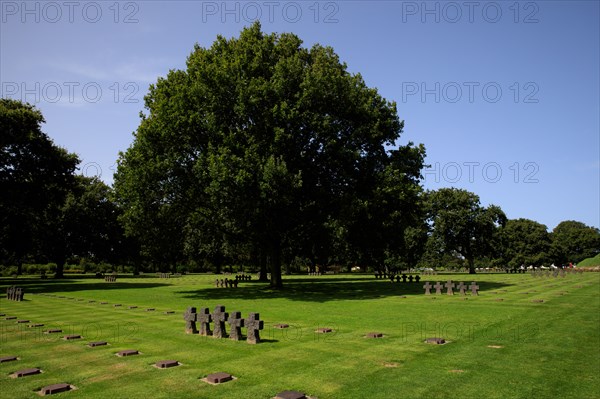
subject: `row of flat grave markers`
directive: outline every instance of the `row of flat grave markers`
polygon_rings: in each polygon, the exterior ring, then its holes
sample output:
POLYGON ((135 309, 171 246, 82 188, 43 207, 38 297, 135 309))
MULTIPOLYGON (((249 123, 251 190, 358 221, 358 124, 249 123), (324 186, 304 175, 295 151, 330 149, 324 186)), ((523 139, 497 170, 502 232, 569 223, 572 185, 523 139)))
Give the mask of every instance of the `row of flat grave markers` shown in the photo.
POLYGON ((226 278, 224 279, 216 279, 215 281, 215 285, 218 289, 220 287, 229 288, 237 288, 238 284, 238 280, 235 280, 226 278))
POLYGON ((20 287, 12 286, 11 286, 7 288, 7 298, 8 300, 17 301, 23 301, 24 295, 24 289, 20 287))
POLYGON ((195 307, 188 307, 183 317, 186 322, 186 328, 185 330, 187 334, 198 334, 202 336, 211 336, 215 338, 223 338, 227 337, 225 323, 227 322, 230 326, 230 331, 228 337, 232 340, 242 340, 241 327, 247 328, 247 343, 252 344, 260 343, 260 338, 259 331, 264 328, 264 322, 260 320, 259 313, 249 313, 248 317, 244 319, 239 311, 232 312, 231 315, 225 311, 225 306, 218 305, 212 314, 208 308, 200 308, 199 313, 195 307), (200 323, 200 330, 197 329, 196 323, 200 323), (210 325, 211 321, 213 324, 213 329, 211 332, 210 325))
POLYGON ((436 282, 436 284, 432 286, 429 280, 423 287, 425 290, 425 295, 431 295, 431 288, 435 288, 436 292, 435 291, 436 295, 442 295, 442 289, 446 287, 446 295, 454 295, 454 288, 458 289, 461 295, 466 295, 466 291, 468 288, 471 292, 471 294, 477 296, 480 287, 475 282, 471 282, 471 285, 467 286, 462 281, 457 285, 450 280, 448 280, 443 286, 440 282, 436 282))

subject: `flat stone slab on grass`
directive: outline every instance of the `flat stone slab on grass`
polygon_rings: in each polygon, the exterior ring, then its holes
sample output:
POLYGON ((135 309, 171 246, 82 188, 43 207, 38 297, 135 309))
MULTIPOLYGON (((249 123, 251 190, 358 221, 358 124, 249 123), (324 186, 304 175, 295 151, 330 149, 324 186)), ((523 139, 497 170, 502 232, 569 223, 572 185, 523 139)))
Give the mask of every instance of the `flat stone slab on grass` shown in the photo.
POLYGON ((427 338, 425 341, 426 343, 431 344, 441 345, 446 343, 446 340, 443 338, 435 337, 431 337, 433 338, 427 338))
POLYGON ((366 338, 383 338, 383 333, 379 332, 370 332, 366 334, 366 338))
POLYGON ((16 322, 17 324, 21 324, 30 323, 30 320, 17 320, 16 322))
POLYGON ((534 303, 542 303, 545 301, 542 299, 535 299, 531 301, 534 303))
POLYGON ((63 332, 62 329, 50 329, 43 332, 46 334, 62 333, 63 332))
POLYGON ((281 329, 289 328, 289 325, 288 324, 280 323, 282 324, 278 324, 274 325, 274 328, 281 329))
POLYGON ((307 399, 306 395, 303 393, 296 391, 282 391, 276 395, 274 399, 307 399))
POLYGON ((117 356, 122 357, 137 355, 139 354, 139 351, 137 350, 124 350, 117 353, 117 356))
POLYGON ((94 342, 89 342, 88 345, 90 347, 105 346, 109 344, 105 341, 96 341, 94 342))
POLYGON ((69 335, 66 335, 62 338, 65 340, 71 340, 79 339, 83 338, 79 335, 73 334, 69 335))
POLYGON ((44 387, 38 392, 42 396, 50 395, 68 391, 75 389, 75 387, 69 384, 62 383, 58 384, 55 384, 44 387))
POLYGON ((115 304, 112 306, 116 307, 120 307, 123 305, 121 304, 115 304))
POLYGON ((16 361, 18 360, 17 356, 7 356, 3 357, 0 357, 0 363, 3 363, 12 361, 16 361))
POLYGON ((155 311, 155 308, 147 308, 146 311, 155 311))
POLYGON ((319 329, 315 330, 315 333, 329 333, 333 332, 333 329, 329 328, 317 328, 319 329))
POLYGON ((230 381, 234 379, 234 377, 230 374, 223 372, 217 372, 219 373, 215 373, 207 375, 204 380, 209 383, 212 384, 218 384, 230 381))
POLYGON ((163 369, 165 368, 169 368, 178 366, 181 364, 176 360, 163 360, 155 363, 155 367, 163 369))
POLYGON ((165 311, 164 314, 173 314, 176 312, 174 311, 165 311))
POLYGON ((4 318, 6 319, 4 320, 15 320, 18 318, 15 316, 9 316, 4 318))
POLYGON ((38 368, 27 368, 29 369, 25 369, 17 371, 11 374, 11 377, 16 378, 33 375, 40 374, 41 370, 38 368))
POLYGON ((36 323, 34 324, 29 324, 28 327, 29 328, 43 327, 45 325, 40 323, 36 323))
POLYGON ((128 306, 128 309, 135 309, 138 307, 136 306, 128 306))

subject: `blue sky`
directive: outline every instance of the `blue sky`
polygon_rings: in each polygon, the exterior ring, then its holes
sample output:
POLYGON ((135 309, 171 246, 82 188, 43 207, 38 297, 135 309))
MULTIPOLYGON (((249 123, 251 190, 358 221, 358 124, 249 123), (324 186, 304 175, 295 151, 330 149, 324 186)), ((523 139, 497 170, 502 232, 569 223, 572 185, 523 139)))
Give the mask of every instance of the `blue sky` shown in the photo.
POLYGON ((208 48, 219 33, 226 37, 238 36, 240 30, 259 17, 265 32, 294 32, 309 46, 315 43, 332 46, 353 73, 361 73, 369 86, 377 88, 384 97, 397 102, 399 116, 406 124, 400 142, 425 143, 429 167, 423 171, 426 189, 454 186, 478 193, 483 204, 499 204, 509 218, 530 218, 553 228, 562 220, 577 220, 600 228, 600 9, 598 1, 321 1, 248 1, 238 2, 206 1, 0 1, 0 89, 2 97, 18 98, 36 105, 47 119, 43 130, 59 145, 80 155, 82 174, 99 176, 110 185, 118 153, 130 146, 148 86, 170 69, 182 69, 195 43, 208 48))

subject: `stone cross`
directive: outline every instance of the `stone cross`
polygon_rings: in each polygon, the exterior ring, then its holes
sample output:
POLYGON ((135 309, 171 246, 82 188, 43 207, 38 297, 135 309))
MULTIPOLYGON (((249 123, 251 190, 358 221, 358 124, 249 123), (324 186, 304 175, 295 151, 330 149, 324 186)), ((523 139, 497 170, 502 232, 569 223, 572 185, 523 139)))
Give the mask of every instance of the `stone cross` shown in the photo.
POLYGON ((409 278, 409 283, 412 283, 414 279, 412 275, 410 275, 409 278))
POLYGON ((461 295, 465 295, 466 294, 466 290, 467 286, 463 284, 465 283, 464 282, 460 282, 458 286, 456 287, 459 291, 461 295))
POLYGON ((246 318, 244 322, 247 329, 247 343, 252 344, 256 344, 260 342, 259 330, 262 330, 264 327, 264 321, 260 320, 259 313, 249 313, 248 318, 246 318))
POLYGON ((403 273, 402 278, 403 283, 406 283, 407 279, 407 276, 404 274, 403 273))
POLYGON ((237 311, 232 312, 227 322, 230 324, 230 331, 229 338, 233 340, 241 340, 242 338, 241 327, 245 326, 244 325, 244 319, 241 318, 241 312, 237 311))
POLYGON ((448 280, 446 284, 444 285, 447 289, 447 295, 454 295, 453 290, 453 289, 455 286, 455 284, 451 281, 453 280, 448 280))
POLYGON ((203 336, 207 336, 211 335, 210 324, 212 320, 212 316, 210 312, 209 308, 201 308, 199 313, 197 315, 197 320, 200 324, 200 335, 203 336))
POLYGON ((435 283, 434 287, 436 290, 436 295, 441 295, 441 289, 444 287, 438 282, 436 282, 436 285, 435 283))
POLYGON ((471 282, 471 286, 470 284, 468 288, 471 289, 472 295, 478 295, 478 290, 480 287, 475 283, 477 282, 471 282))
POLYGON ((428 280, 425 285, 423 287, 425 290, 425 295, 429 295, 431 294, 430 289, 431 291, 432 286, 428 280))
POLYGON ((214 328, 213 337, 218 338, 223 338, 226 333, 225 326, 225 322, 229 315, 225 311, 225 306, 217 305, 212 315, 212 317, 214 324, 214 328))
POLYGON ((419 275, 416 275, 415 278, 416 283, 419 283, 421 278, 420 277, 419 275))
POLYGON ((186 334, 197 334, 198 332, 197 328, 196 327, 197 316, 196 309, 195 307, 188 307, 183 317, 186 322, 186 334))

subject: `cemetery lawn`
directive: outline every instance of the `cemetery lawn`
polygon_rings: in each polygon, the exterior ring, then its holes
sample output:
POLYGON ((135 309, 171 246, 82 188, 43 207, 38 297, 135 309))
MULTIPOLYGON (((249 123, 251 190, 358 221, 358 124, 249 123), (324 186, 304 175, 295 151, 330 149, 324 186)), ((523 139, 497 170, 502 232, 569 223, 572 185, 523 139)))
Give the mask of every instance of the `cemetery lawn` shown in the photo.
POLYGON ((0 364, 0 398, 35 398, 39 388, 56 383, 70 383, 78 389, 52 396, 60 398, 271 398, 283 390, 297 390, 319 399, 336 398, 594 398, 600 398, 600 272, 563 277, 533 277, 528 274, 452 274, 422 277, 420 284, 397 283, 376 279, 371 275, 284 276, 284 290, 274 292, 258 281, 242 282, 238 288, 215 288, 215 275, 191 275, 163 280, 153 276, 119 277, 114 284, 82 275, 63 280, 42 280, 38 278, 0 279, 0 334, 0 357, 19 356, 19 360, 0 364), (184 312, 188 306, 216 308, 221 303, 228 312, 241 311, 244 318, 251 312, 258 312, 264 321, 263 342, 257 345, 185 334, 184 312), (427 281, 478 282, 480 296, 441 295, 424 296, 422 286, 427 281), (228 372, 238 379, 219 385, 208 385, 199 379, 216 372, 228 372), (24 302, 6 300, 6 287, 14 284, 25 288, 24 302), (42 369, 42 374, 17 378, 8 377, 11 372, 34 367, 42 369), (161 370, 151 366, 159 360, 179 360, 180 366, 161 370), (443 346, 423 343, 428 337, 443 337, 449 342, 443 346), (141 355, 117 358, 117 351, 136 348, 141 355), (80 340, 66 341, 60 338, 66 334, 81 334, 80 340), (86 344, 91 341, 107 341, 109 345, 90 348, 86 344), (383 332, 384 338, 370 339, 363 337, 370 332, 383 332), (315 330, 326 327, 334 329, 330 334, 316 334, 315 330), (43 334, 48 328, 61 328, 63 333, 43 334), (27 324, 5 319, 10 316, 31 321, 27 324), (287 323, 291 327, 282 330, 273 328, 277 323, 287 323), (43 327, 27 328, 30 323, 44 323, 43 327))

